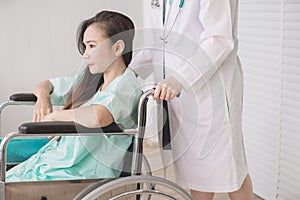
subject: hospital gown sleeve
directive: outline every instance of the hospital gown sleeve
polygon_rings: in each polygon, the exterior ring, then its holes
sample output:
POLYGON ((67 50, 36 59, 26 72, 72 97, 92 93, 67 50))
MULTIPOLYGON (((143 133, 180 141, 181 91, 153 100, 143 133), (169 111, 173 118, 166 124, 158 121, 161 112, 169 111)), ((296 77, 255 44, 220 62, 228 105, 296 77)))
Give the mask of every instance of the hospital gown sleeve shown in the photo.
POLYGON ((73 76, 63 77, 59 77, 51 79, 49 79, 49 80, 53 87, 53 90, 50 97, 51 97, 51 103, 54 105, 64 105, 72 91, 73 87, 78 83, 83 74, 82 72, 79 73, 73 76))
POLYGON ((108 87, 103 91, 99 91, 94 97, 94 104, 100 104, 106 107, 112 115, 116 123, 120 123, 126 128, 135 128, 137 123, 137 108, 140 96, 141 96, 141 91, 136 83, 133 79, 135 79, 133 72, 131 70, 132 76, 128 77, 129 76, 120 77, 116 80, 108 87))

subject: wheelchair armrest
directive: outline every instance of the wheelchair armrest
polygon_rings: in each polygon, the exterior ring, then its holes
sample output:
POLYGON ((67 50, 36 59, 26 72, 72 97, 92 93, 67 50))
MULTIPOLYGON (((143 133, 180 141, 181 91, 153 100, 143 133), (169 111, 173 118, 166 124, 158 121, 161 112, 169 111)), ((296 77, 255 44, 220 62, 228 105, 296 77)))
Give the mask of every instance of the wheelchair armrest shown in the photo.
POLYGON ((18 129, 20 134, 37 134, 58 133, 62 133, 66 134, 71 133, 100 133, 121 132, 125 131, 123 126, 119 124, 113 123, 105 127, 93 128, 88 128, 74 122, 68 122, 56 121, 54 122, 35 122, 25 123, 21 125, 18 129))
POLYGON ((37 101, 37 97, 32 93, 17 93, 10 96, 10 98, 11 101, 30 101, 35 102, 37 101))

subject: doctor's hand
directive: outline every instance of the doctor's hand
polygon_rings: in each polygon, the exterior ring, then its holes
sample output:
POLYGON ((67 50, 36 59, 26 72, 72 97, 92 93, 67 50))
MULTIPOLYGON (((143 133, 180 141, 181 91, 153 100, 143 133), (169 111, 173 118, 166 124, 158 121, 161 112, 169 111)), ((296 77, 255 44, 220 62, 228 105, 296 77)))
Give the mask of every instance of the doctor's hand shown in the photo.
POLYGON ((40 122, 44 116, 50 114, 52 111, 52 105, 50 100, 50 96, 46 96, 42 97, 38 97, 37 101, 35 105, 33 117, 33 121, 36 122, 40 122))
POLYGON ((156 87, 153 98, 156 99, 167 100, 171 100, 175 98, 181 91, 182 90, 182 86, 177 80, 175 77, 171 76, 159 82, 156 87))

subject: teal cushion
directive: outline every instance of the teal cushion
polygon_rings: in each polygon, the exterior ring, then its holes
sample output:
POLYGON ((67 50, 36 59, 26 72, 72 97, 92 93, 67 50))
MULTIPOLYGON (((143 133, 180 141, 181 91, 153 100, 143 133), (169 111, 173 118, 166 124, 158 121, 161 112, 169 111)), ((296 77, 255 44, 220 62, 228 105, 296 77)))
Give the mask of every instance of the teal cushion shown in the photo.
MULTIPOLYGON (((50 141, 49 140, 48 138, 35 138, 33 139, 13 139, 8 143, 7 150, 7 163, 15 163, 22 162, 30 157, 34 154, 43 146, 50 141)), ((0 143, 2 140, 3 139, 0 139, 0 143)))

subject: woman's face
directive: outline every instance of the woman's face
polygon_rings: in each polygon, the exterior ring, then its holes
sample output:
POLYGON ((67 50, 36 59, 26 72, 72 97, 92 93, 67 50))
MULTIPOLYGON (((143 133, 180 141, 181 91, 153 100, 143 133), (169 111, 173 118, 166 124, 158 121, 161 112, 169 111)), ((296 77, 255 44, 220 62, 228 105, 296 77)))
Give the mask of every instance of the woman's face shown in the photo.
POLYGON ((105 33, 95 24, 92 24, 85 30, 83 38, 83 44, 84 42, 86 48, 84 53, 83 55, 84 59, 86 59, 89 69, 92 74, 101 73, 105 72, 110 65, 116 58, 113 52, 112 43, 109 39, 105 37, 105 33))

